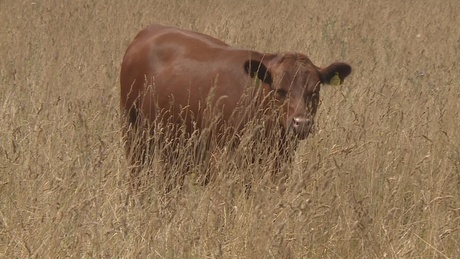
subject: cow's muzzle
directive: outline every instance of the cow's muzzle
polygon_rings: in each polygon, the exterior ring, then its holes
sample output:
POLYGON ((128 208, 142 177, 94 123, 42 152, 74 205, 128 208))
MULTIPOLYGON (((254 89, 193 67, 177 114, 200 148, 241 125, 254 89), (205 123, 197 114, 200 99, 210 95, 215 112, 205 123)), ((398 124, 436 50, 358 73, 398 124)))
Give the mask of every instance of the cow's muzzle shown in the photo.
POLYGON ((313 121, 311 118, 305 117, 294 117, 292 120, 291 124, 291 128, 293 132, 299 139, 306 139, 311 131, 313 125, 313 121))

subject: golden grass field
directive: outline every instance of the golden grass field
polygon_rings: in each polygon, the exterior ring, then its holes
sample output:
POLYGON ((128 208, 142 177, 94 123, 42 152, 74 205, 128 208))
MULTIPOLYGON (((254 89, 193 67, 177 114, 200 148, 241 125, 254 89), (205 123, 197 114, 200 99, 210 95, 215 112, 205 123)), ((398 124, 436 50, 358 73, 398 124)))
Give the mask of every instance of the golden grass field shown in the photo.
MULTIPOLYGON (((360 1, 279 1, 273 0, 261 1, 180 1, 176 0, 142 1, 5 1, 0 1, 0 182, 0 258, 7 258, 280 258, 457 258, 460 254, 460 49, 460 2, 456 0, 360 1), (266 179, 267 169, 263 164, 238 165, 246 147, 240 146, 236 155, 222 156, 215 169, 220 178, 206 186, 195 185, 191 176, 178 196, 167 200, 156 189, 156 180, 135 194, 129 188, 129 171, 121 141, 119 101, 119 70, 124 51, 137 32, 151 23, 160 23, 198 31, 217 37, 232 45, 266 52, 295 51, 307 54, 315 64, 323 66, 335 61, 344 61, 352 64, 353 72, 343 85, 323 87, 315 134, 300 144, 286 182, 282 186, 266 179), (251 192, 246 196, 239 181, 249 176, 253 177, 251 192)), ((261 150, 270 151, 270 146, 262 144, 261 150)))

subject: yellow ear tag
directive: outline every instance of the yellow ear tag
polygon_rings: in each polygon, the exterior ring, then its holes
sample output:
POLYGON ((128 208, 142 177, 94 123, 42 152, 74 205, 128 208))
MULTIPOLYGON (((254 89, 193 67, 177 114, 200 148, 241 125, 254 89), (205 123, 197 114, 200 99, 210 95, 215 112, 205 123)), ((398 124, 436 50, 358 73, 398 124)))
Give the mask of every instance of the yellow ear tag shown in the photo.
POLYGON ((337 71, 333 77, 332 77, 330 81, 330 85, 336 86, 340 85, 341 80, 340 79, 338 72, 337 71))

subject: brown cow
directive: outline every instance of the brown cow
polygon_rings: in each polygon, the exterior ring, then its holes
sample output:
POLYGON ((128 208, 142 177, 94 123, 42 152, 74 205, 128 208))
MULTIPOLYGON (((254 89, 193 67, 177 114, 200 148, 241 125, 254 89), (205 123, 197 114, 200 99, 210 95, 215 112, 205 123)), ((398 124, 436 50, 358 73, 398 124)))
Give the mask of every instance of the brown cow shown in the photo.
POLYGON ((321 84, 330 84, 332 80, 341 83, 351 72, 351 67, 345 63, 335 63, 323 68, 315 66, 306 55, 295 53, 272 54, 236 48, 210 36, 191 31, 159 25, 152 25, 140 32, 129 46, 124 56, 121 68, 121 110, 123 118, 125 143, 131 164, 143 163, 146 156, 150 155, 146 148, 145 140, 139 137, 141 131, 153 137, 155 129, 154 124, 173 125, 172 132, 181 127, 189 135, 195 130, 201 131, 215 122, 214 128, 217 136, 223 136, 222 132, 239 133, 253 117, 262 114, 254 112, 261 109, 266 113, 276 114, 277 122, 267 120, 265 124, 272 126, 278 124, 285 134, 293 135, 298 139, 305 139, 310 133, 318 105, 321 84), (151 131, 144 131, 139 125, 150 125, 151 131), (137 137, 137 142, 132 144, 137 137))

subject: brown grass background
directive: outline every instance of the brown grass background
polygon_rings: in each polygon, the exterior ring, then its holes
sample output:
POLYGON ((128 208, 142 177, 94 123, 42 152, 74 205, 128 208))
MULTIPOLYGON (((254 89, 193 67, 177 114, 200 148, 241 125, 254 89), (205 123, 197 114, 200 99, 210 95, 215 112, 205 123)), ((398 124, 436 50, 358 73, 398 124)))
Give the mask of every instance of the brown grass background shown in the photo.
POLYGON ((0 1, 0 258, 62 258, 66 257, 167 258, 452 258, 460 256, 460 69, 460 28, 459 24, 460 2, 456 0, 360 1, 343 0, 313 1, 160 0, 156 1, 17 1, 0 1), (240 168, 224 161, 216 170, 228 176, 205 187, 189 184, 183 189, 180 197, 166 201, 151 188, 143 191, 143 200, 128 196, 128 167, 121 147, 119 117, 119 72, 122 55, 135 34, 150 23, 161 23, 199 31, 219 38, 233 45, 267 52, 294 51, 305 53, 319 66, 335 61, 347 61, 353 66, 354 72, 341 87, 324 87, 317 119, 318 129, 315 135, 303 142, 297 152, 290 178, 282 188, 270 182, 256 179, 251 193, 247 198, 232 180, 265 169, 257 165, 240 168))

